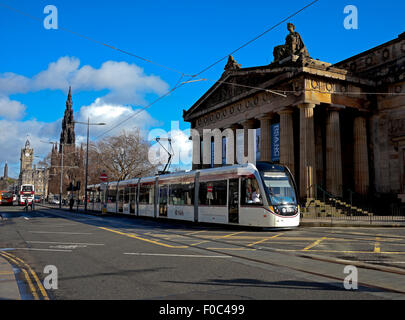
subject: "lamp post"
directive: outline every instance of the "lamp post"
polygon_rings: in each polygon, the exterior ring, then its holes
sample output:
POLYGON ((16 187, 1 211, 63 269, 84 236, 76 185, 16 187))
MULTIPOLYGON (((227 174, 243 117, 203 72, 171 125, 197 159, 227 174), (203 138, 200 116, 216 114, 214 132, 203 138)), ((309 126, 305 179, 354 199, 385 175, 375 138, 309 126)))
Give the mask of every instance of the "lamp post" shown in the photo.
POLYGON ((85 212, 87 212, 88 197, 87 193, 88 183, 88 169, 89 145, 89 131, 90 125, 97 126, 95 125, 102 126, 106 125, 106 123, 90 123, 90 119, 89 117, 87 123, 85 122, 74 121, 75 124, 82 124, 87 125, 87 138, 86 157, 86 162, 85 181, 85 200, 84 198, 85 206, 85 212))

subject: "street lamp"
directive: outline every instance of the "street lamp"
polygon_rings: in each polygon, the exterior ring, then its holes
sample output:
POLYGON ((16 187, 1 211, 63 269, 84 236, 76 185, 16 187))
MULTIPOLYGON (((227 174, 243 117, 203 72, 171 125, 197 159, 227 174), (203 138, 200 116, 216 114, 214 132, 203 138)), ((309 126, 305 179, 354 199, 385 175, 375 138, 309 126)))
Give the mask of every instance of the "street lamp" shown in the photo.
POLYGON ((87 138, 86 157, 86 163, 85 182, 85 212, 87 212, 87 207, 88 197, 87 193, 88 183, 88 167, 89 147, 89 131, 90 125, 95 126, 103 126, 107 124, 105 123, 90 123, 90 120, 89 117, 87 123, 85 122, 74 121, 75 124, 82 124, 87 125, 87 138))

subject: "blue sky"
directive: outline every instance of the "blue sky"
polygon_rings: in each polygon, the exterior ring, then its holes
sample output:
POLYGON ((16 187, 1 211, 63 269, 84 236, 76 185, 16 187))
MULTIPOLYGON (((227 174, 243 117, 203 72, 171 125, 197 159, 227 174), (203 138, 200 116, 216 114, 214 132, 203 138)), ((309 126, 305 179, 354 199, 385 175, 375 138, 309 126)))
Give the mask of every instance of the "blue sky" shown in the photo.
MULTIPOLYGON (((74 109, 79 120, 98 112, 109 125, 113 125, 149 103, 165 92, 178 81, 180 75, 61 30, 46 30, 42 23, 4 8, 0 6, 0 79, 7 79, 0 84, 0 142, 3 146, 0 156, 0 171, 5 161, 9 163, 12 175, 17 176, 19 169, 19 153, 29 133, 38 156, 46 155, 49 147, 38 140, 57 140, 60 132, 60 120, 63 116, 68 86, 73 85, 74 109), (11 111, 8 115, 1 111, 1 104, 11 111), (64 77, 66 69, 75 76, 64 77), (104 119, 109 111, 113 116, 104 119)), ((310 0, 271 1, 267 0, 235 1, 218 0, 196 1, 80 0, 0 0, 3 3, 45 20, 44 7, 51 4, 57 7, 59 27, 69 29, 188 74, 196 73, 307 4, 310 0)), ((396 0, 376 1, 321 0, 291 20, 302 36, 311 56, 332 63, 340 61, 397 37, 401 33, 405 31, 405 2, 396 0), (346 16, 343 11, 346 5, 354 5, 358 8, 359 30, 346 30, 342 24, 346 16)), ((127 126, 139 126, 146 133, 155 127, 170 131, 172 121, 180 121, 180 129, 190 128, 182 119, 183 109, 188 109, 211 86, 212 82, 200 82, 186 85, 129 122, 127 126)), ((248 46, 237 52, 233 57, 244 67, 270 64, 274 46, 283 44, 287 33, 285 23, 248 46)), ((218 79, 222 73, 226 60, 201 75, 210 79, 218 79)), ((95 128, 93 136, 99 135, 107 128, 95 128)), ((84 135, 84 129, 77 128, 79 138, 84 135)))

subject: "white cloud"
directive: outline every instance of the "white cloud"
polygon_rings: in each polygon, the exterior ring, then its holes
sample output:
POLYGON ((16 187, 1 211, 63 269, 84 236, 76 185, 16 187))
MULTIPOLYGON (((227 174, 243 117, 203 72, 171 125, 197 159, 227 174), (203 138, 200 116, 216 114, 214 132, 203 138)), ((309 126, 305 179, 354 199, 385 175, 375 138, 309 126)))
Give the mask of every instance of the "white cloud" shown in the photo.
MULTIPOLYGON (((104 96, 97 98, 91 105, 82 107, 75 115, 75 120, 85 122, 89 118, 92 123, 105 122, 107 126, 91 126, 91 137, 97 137, 117 124, 122 123, 119 127, 109 132, 108 136, 118 134, 123 130, 131 130, 138 127, 145 136, 150 127, 160 125, 158 121, 152 118, 149 113, 133 106, 147 105, 144 96, 151 93, 160 95, 166 93, 169 89, 169 85, 157 76, 145 74, 143 69, 134 64, 125 62, 107 61, 97 68, 87 65, 81 66, 79 59, 72 57, 61 57, 56 61, 49 64, 46 70, 41 71, 32 77, 28 77, 10 72, 0 73, 0 145, 2 149, 0 153, 0 171, 5 161, 9 162, 10 176, 18 177, 19 171, 19 165, 20 151, 24 146, 28 135, 36 155, 45 156, 51 151, 51 146, 40 141, 59 141, 61 129, 61 119, 48 123, 35 120, 23 121, 17 121, 24 117, 27 109, 25 105, 17 101, 11 100, 9 96, 15 94, 24 94, 46 90, 61 90, 66 93, 70 85, 76 94, 81 91, 100 91, 105 90, 109 92, 104 96)), ((86 141, 87 126, 76 124, 76 142, 80 144, 86 141)))
MULTIPOLYGON (((99 136, 108 130, 108 135, 117 135, 123 130, 130 130, 139 129, 144 136, 150 127, 159 125, 160 123, 156 120, 145 110, 134 108, 128 105, 123 105, 106 103, 102 99, 98 98, 94 103, 89 106, 83 106, 75 116, 76 120, 82 122, 87 122, 89 118, 91 123, 105 123, 105 126, 91 126, 91 136, 95 137, 99 136), (120 124, 119 126, 111 131, 109 131, 117 125, 120 124)), ((78 124, 75 129, 78 135, 86 136, 87 132, 87 126, 78 124)))
POLYGON ((26 106, 17 101, 11 100, 6 96, 1 96, 0 94, 0 118, 2 118, 10 120, 17 120, 23 118, 25 114, 26 106))
POLYGON ((75 92, 109 90, 109 92, 106 96, 101 98, 105 103, 142 105, 146 104, 143 96, 148 93, 154 93, 160 95, 166 93, 169 89, 168 84, 157 76, 144 74, 143 69, 134 64, 129 64, 125 62, 107 61, 98 69, 88 65, 80 66, 80 60, 73 57, 61 57, 55 62, 50 63, 47 69, 38 73, 31 78, 9 72, 0 74, 0 94, 7 95, 21 93, 35 92, 48 89, 66 92, 69 86, 72 86, 75 92))

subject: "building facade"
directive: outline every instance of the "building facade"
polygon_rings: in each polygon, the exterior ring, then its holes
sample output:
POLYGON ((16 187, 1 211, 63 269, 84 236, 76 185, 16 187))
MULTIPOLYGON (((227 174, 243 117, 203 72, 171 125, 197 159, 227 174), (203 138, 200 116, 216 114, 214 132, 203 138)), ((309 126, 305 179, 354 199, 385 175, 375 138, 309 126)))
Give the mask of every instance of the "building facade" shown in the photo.
POLYGON ((31 184, 35 186, 35 194, 46 198, 48 191, 48 175, 49 173, 47 168, 38 168, 33 164, 34 158, 34 150, 31 146, 30 141, 27 139, 25 147, 21 149, 20 166, 20 173, 18 183, 19 187, 26 184, 31 184))
POLYGON ((360 195, 375 194, 394 195, 405 200, 405 32, 393 40, 341 62, 334 64, 312 59, 301 37, 292 24, 288 24, 289 33, 284 44, 274 48, 274 61, 269 65, 243 69, 231 56, 220 79, 188 110, 184 112, 184 120, 191 123, 193 142, 193 169, 238 162, 270 161, 287 165, 295 175, 301 199, 313 199, 320 187, 339 198, 349 189, 360 195), (221 138, 212 138, 215 129, 221 130, 221 138), (251 129, 257 129, 256 134, 251 129))

